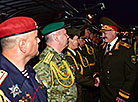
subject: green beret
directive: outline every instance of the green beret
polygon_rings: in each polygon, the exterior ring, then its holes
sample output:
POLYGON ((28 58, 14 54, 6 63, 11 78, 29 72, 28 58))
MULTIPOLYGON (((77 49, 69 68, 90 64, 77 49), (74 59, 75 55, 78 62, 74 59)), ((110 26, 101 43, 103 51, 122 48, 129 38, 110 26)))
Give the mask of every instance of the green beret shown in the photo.
POLYGON ((55 22, 50 24, 49 24, 44 27, 41 32, 43 35, 46 35, 54 31, 56 31, 63 28, 64 26, 64 22, 55 22))

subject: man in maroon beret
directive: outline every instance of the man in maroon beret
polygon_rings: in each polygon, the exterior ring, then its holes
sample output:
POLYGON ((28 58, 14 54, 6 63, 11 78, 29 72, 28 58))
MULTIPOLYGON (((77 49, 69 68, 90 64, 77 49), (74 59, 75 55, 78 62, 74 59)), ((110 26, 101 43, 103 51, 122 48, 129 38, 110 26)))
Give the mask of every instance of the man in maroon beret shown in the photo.
POLYGON ((36 22, 32 19, 33 18, 20 16, 21 17, 15 17, 8 19, 2 23, 0 25, 0 36, 1 42, 2 52, 0 55, 0 97, 0 101, 9 102, 47 102, 47 91, 45 87, 41 88, 43 87, 36 81, 34 76, 35 76, 36 73, 34 72, 33 68, 27 65, 26 65, 29 60, 39 54, 38 48, 38 44, 40 41, 41 40, 37 37, 38 35, 38 28, 36 22))

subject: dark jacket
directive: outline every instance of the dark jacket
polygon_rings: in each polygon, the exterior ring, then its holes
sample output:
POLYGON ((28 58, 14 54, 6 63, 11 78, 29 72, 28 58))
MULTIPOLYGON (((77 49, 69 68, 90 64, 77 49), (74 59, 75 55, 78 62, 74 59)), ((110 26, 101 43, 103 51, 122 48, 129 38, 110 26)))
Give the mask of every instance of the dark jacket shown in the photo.
POLYGON ((138 41, 135 41, 133 45, 134 45, 134 50, 136 57, 137 62, 136 65, 137 75, 135 83, 134 93, 136 102, 138 102, 138 41))
POLYGON ((35 75, 36 75, 32 67, 28 66, 26 66, 26 72, 24 72, 29 74, 27 75, 28 74, 23 74, 18 70, 16 66, 15 66, 6 58, 1 54, 0 55, 0 68, 1 72, 4 71, 2 72, 8 73, 7 78, 5 75, 5 77, 1 84, 0 88, 4 93, 7 98, 11 101, 13 102, 17 102, 22 100, 23 101, 24 99, 24 102, 28 101, 28 102, 32 101, 30 102, 48 102, 47 99, 47 90, 46 88, 42 88, 40 84, 38 84, 38 83, 35 79, 35 75))
POLYGON ((78 94, 77 98, 77 102, 89 102, 90 100, 90 87, 91 89, 94 85, 95 81, 95 79, 84 74, 87 69, 88 68, 84 68, 80 62, 80 61, 77 60, 76 56, 74 56, 74 54, 69 50, 67 50, 67 52, 65 54, 67 60, 70 64, 71 65, 72 65, 74 69, 75 67, 76 72, 75 70, 75 79, 77 87, 77 96, 78 94), (83 67, 83 74, 81 74, 82 69, 83 67), (70 55, 66 54, 69 53, 70 53, 70 55))
POLYGON ((131 96, 131 92, 133 88, 136 77, 136 67, 135 62, 136 64, 134 52, 132 46, 128 44, 119 40, 118 40, 113 47, 112 50, 105 55, 104 56, 106 46, 105 45, 104 43, 101 47, 101 48, 99 60, 100 70, 101 79, 100 92, 101 101, 104 102, 115 102, 116 97, 119 97, 125 100, 128 100, 129 96, 131 96))

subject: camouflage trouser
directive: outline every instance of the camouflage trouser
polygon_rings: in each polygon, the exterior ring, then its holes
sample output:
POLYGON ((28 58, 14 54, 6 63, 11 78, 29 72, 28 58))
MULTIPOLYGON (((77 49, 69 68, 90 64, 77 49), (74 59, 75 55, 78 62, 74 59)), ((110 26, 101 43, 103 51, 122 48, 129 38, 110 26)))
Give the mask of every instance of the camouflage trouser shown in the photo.
POLYGON ((49 95, 48 93, 48 102, 76 102, 76 96, 70 95, 69 96, 67 92, 65 93, 61 93, 57 91, 53 92, 52 91, 49 95))

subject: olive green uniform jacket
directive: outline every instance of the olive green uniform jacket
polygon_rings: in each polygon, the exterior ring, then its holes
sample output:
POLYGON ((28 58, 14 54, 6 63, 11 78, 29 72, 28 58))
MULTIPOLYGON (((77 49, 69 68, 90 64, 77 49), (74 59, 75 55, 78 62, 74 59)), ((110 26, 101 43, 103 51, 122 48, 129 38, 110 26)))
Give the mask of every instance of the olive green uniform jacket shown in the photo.
POLYGON ((119 40, 118 40, 113 47, 112 50, 105 55, 104 56, 106 45, 107 44, 103 44, 101 47, 100 56, 99 62, 98 60, 100 67, 100 71, 101 79, 100 92, 101 102, 116 102, 116 97, 119 97, 125 100, 128 100, 132 90, 133 89, 136 77, 136 64, 135 66, 136 61, 134 52, 132 46, 128 44, 119 40))
POLYGON ((77 87, 77 91, 78 95, 77 102, 90 102, 90 88, 94 87, 95 80, 92 76, 91 78, 92 75, 92 72, 90 72, 91 70, 90 71, 89 66, 85 68, 83 66, 81 63, 81 62, 79 59, 78 61, 78 57, 76 52, 76 57, 68 48, 67 51, 65 54, 67 61, 74 67, 76 71, 75 72, 75 79, 77 87), (88 74, 84 74, 88 72, 91 73, 91 76, 88 76, 88 74))

